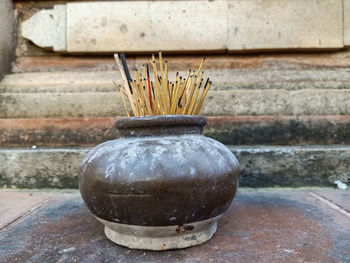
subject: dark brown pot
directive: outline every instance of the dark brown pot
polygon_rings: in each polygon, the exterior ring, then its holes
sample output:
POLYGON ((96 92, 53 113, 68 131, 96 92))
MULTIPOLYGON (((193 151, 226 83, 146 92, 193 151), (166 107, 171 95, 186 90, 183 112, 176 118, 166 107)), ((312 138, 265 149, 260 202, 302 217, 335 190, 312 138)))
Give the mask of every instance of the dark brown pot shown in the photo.
POLYGON ((116 126, 120 134, 120 139, 105 142, 92 149, 81 164, 81 170, 79 178, 79 186, 81 194, 88 208, 99 220, 105 224, 105 232, 108 238, 117 243, 128 247, 158 250, 191 246, 201 243, 209 239, 215 232, 217 219, 229 206, 236 193, 238 181, 239 164, 232 152, 225 146, 215 140, 202 135, 203 126, 207 123, 206 117, 186 115, 160 116, 123 118, 116 121, 116 126))

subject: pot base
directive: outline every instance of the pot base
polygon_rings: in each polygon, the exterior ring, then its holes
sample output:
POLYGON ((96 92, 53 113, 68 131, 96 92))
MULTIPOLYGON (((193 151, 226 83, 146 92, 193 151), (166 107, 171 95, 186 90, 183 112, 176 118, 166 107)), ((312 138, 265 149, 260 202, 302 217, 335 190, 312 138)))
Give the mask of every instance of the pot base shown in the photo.
POLYGON ((181 226, 176 225, 172 226, 162 226, 158 227, 142 226, 122 224, 108 221, 98 218, 97 219, 105 225, 105 234, 107 238, 119 245, 135 249, 158 250, 162 250, 186 248, 204 243, 212 237, 216 231, 217 227, 217 220, 221 217, 219 216, 206 220, 192 223, 181 226))

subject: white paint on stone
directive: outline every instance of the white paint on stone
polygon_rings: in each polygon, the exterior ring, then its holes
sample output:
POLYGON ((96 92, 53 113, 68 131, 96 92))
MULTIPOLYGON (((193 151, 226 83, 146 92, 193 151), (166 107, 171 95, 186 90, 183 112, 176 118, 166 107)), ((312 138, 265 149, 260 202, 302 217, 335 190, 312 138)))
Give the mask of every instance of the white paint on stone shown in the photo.
POLYGON ((350 46, 350 0, 344 0, 343 6, 344 10, 344 14, 343 12, 344 18, 344 45, 346 46, 350 46))
POLYGON ((244 0, 240 1, 228 1, 228 40, 227 45, 229 50, 279 49, 290 48, 339 48, 343 46, 342 0, 273 0, 259 0, 249 1, 244 0))
POLYGON ((350 44, 349 0, 344 0, 344 10, 342 0, 244 0, 229 1, 225 0, 211 1, 181 1, 129 1, 69 2, 65 5, 55 5, 53 9, 40 11, 31 18, 22 23, 22 35, 39 46, 46 48, 51 48, 55 51, 80 52, 152 51, 215 50, 293 49, 302 48, 342 48, 345 43, 350 44))
POLYGON ((41 47, 46 48, 51 48, 55 51, 66 51, 66 20, 66 5, 55 5, 53 9, 48 9, 42 10, 35 14, 29 19, 25 21, 21 24, 22 30, 22 36, 30 40, 35 44, 41 47))
POLYGON ((84 52, 142 51, 175 50, 217 50, 226 48, 226 42, 227 26, 225 13, 226 9, 226 1, 144 1, 123 1, 119 2, 101 2, 67 3, 67 52, 84 52))

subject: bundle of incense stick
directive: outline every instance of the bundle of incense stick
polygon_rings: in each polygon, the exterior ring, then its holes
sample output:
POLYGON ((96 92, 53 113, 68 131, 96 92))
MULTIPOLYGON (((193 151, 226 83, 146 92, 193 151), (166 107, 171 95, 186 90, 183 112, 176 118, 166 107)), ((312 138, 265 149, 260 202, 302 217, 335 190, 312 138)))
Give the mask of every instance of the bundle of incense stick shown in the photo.
POLYGON ((165 115, 172 115, 176 114, 185 115, 199 115, 205 98, 212 82, 208 78, 202 86, 204 73, 202 69, 205 59, 203 58, 196 72, 190 69, 185 79, 181 77, 177 71, 175 81, 168 80, 168 64, 166 60, 163 63, 162 54, 163 53, 159 52, 158 62, 153 54, 150 60, 150 66, 147 64, 142 66, 142 71, 134 70, 134 79, 131 77, 124 54, 114 55, 124 83, 124 87, 114 83, 120 90, 124 106, 128 117, 130 117, 129 107, 127 102, 127 98, 134 116, 165 115), (150 67, 153 72, 150 77, 150 67))

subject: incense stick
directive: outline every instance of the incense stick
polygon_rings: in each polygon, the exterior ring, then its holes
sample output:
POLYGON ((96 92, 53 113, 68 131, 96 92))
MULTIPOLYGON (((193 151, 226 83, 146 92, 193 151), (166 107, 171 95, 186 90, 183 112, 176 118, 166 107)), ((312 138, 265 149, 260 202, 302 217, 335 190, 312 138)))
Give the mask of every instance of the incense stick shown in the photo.
POLYGON ((133 112, 135 116, 137 116, 136 109, 134 103, 135 105, 131 92, 131 88, 126 76, 125 72, 122 68, 118 54, 116 54, 114 55, 116 62, 116 63, 119 69, 124 83, 124 87, 128 98, 133 112))
POLYGON ((129 86, 131 94, 133 93, 132 89, 130 85, 130 83, 132 80, 127 64, 125 54, 123 53, 120 54, 120 60, 121 58, 122 62, 123 69, 125 73, 129 86))
POLYGON ((120 60, 118 54, 114 55, 124 83, 123 87, 115 84, 120 90, 123 102, 127 115, 130 116, 126 99, 127 97, 134 116, 164 115, 169 114, 174 114, 191 115, 189 114, 199 115, 206 96, 212 82, 208 78, 203 88, 202 86, 204 73, 202 69, 206 58, 202 59, 196 71, 189 70, 186 78, 182 78, 177 71, 176 78, 173 82, 169 80, 168 69, 168 60, 163 61, 162 54, 160 51, 158 62, 153 54, 148 64, 142 66, 142 71, 134 70, 134 81, 131 77, 127 64, 125 54, 120 54, 120 60), (151 79, 149 65, 153 72, 153 82, 151 79))

